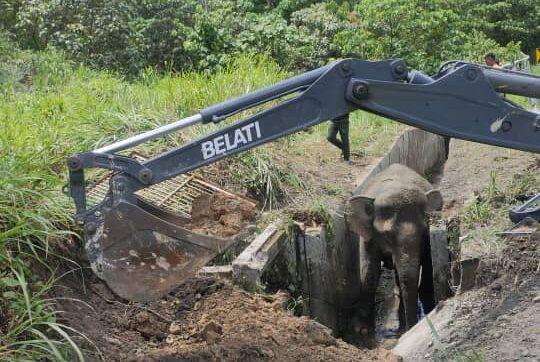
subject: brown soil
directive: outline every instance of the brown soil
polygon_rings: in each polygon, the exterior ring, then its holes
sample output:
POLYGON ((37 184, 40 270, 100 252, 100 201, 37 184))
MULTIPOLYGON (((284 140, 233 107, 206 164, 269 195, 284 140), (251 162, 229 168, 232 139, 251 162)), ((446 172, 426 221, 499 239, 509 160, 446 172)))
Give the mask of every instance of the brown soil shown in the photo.
POLYGON ((333 337, 327 328, 309 319, 291 316, 286 309, 287 296, 283 294, 267 295, 249 294, 225 281, 209 278, 193 278, 161 300, 145 304, 127 303, 115 297, 105 285, 92 276, 84 283, 77 277, 72 275, 65 278, 55 291, 63 322, 83 332, 95 345, 79 340, 86 348, 88 360, 125 361, 198 361, 223 360, 328 361, 377 360, 394 361, 395 357, 388 351, 359 349, 333 337))
POLYGON ((193 201, 192 208, 192 215, 191 222, 185 226, 195 232, 225 237, 232 236, 238 234, 247 223, 253 222, 257 214, 257 210, 254 205, 241 199, 226 195, 216 193, 211 195, 201 195, 193 201))
POLYGON ((500 183, 512 178, 514 174, 522 171, 533 163, 537 162, 534 154, 515 150, 452 139, 450 143, 450 151, 449 158, 444 168, 444 175, 440 183, 440 187, 444 202, 444 210, 443 215, 447 217, 454 216, 460 213, 465 202, 473 197, 485 188, 492 173, 495 173, 500 183))

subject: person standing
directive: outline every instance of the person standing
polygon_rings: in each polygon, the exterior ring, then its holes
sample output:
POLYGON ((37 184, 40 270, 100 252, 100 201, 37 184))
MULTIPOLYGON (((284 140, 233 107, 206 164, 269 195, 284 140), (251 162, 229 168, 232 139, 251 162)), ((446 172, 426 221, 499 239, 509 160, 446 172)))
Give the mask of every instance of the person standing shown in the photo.
POLYGON ((334 145, 342 150, 343 158, 346 162, 350 160, 350 154, 349 131, 349 114, 337 117, 331 120, 327 136, 327 140, 334 145), (336 138, 339 132, 340 139, 336 138))

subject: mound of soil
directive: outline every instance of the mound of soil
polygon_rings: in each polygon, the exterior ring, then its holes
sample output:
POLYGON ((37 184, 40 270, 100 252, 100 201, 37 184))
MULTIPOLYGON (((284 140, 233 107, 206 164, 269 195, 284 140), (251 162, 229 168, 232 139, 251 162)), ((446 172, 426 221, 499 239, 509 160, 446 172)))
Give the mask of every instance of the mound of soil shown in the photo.
POLYGON ((127 303, 116 298, 102 283, 95 279, 82 290, 80 281, 57 287, 57 296, 65 297, 58 300, 63 322, 81 331, 99 348, 100 352, 96 352, 95 347, 86 342, 87 357, 111 361, 199 361, 220 360, 333 361, 372 360, 394 361, 396 356, 383 349, 369 350, 361 349, 334 338, 329 329, 310 319, 291 316, 285 308, 287 296, 281 293, 270 295, 248 294, 228 282, 210 278, 193 278, 161 300, 144 304, 127 303))
POLYGON ((241 199, 226 195, 217 193, 210 195, 204 194, 194 200, 192 206, 192 211, 191 222, 187 225, 192 231, 203 234, 207 234, 224 237, 232 236, 238 234, 246 224, 253 222, 257 214, 257 210, 254 205, 241 199))

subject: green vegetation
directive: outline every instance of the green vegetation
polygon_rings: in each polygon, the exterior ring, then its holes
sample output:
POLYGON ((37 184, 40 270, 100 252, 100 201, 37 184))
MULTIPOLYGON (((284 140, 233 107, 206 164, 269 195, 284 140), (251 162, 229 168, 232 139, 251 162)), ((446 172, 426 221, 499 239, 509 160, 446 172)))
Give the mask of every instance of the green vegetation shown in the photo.
POLYGON ((327 63, 330 58, 354 56, 366 59, 397 57, 405 58, 411 66, 433 72, 442 60, 460 58, 479 62, 486 51, 496 51, 505 62, 512 61, 519 49, 516 41, 521 41, 524 51, 530 53, 539 42, 539 24, 540 5, 535 0, 514 0, 510 1, 488 0, 480 2, 469 0, 386 0, 378 1, 356 0, 278 0, 272 1, 250 0, 180 0, 158 1, 105 1, 1 0, 0 25, 25 48, 40 50, 52 47, 65 51, 71 58, 100 68, 115 69, 131 74, 138 74, 150 65, 162 71, 191 69, 208 70, 227 65, 240 54, 265 54, 280 65, 292 69, 312 68, 327 63))
POLYGON ((462 217, 462 234, 467 236, 463 241, 464 245, 471 253, 480 252, 484 255, 499 257, 504 247, 504 238, 496 233, 513 226, 508 218, 508 210, 540 191, 540 178, 537 170, 532 166, 529 170, 515 174, 508 180, 500 180, 501 177, 492 172, 489 184, 483 192, 465 205, 462 217))

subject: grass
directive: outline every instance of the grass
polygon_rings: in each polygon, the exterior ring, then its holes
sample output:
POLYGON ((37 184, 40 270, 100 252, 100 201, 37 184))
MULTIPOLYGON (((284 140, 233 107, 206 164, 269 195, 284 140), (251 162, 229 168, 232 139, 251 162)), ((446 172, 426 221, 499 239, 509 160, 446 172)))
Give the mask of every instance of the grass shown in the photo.
POLYGON ((485 256, 499 257, 505 245, 504 238, 497 234, 502 231, 510 228, 512 224, 508 217, 508 210, 521 203, 529 197, 540 191, 540 176, 537 169, 531 168, 520 173, 514 174, 510 180, 503 182, 500 176, 494 173, 490 174, 490 180, 486 189, 465 205, 461 218, 463 227, 462 235, 467 235, 463 241, 463 246, 472 253, 478 252, 485 256))
MULTIPOLYGON (((281 80, 290 75, 266 59, 242 57, 215 74, 184 73, 159 75, 150 68, 138 79, 129 81, 111 72, 97 71, 71 63, 59 53, 52 51, 34 53, 20 50, 0 36, 0 195, 0 348, 0 360, 81 360, 81 352, 72 341, 75 331, 59 323, 53 300, 47 296, 56 279, 57 245, 80 240, 72 219, 72 202, 60 192, 67 179, 65 160, 69 156, 196 113, 202 108, 281 80), (46 270, 47 277, 34 275, 35 265, 46 270)), ((302 188, 302 182, 294 172, 276 162, 276 155, 303 152, 305 143, 325 138, 326 125, 315 126, 312 132, 293 135, 268 146, 244 153, 230 160, 229 171, 240 170, 237 182, 260 197, 267 206, 274 206, 290 187, 302 188)), ((381 143, 371 141, 398 127, 395 123, 358 112, 353 115, 351 131, 352 148, 366 154, 380 152, 381 143)), ((138 151, 149 154, 181 144, 217 127, 210 125, 196 127, 138 147, 138 151)), ((64 255, 64 261, 76 267, 76 263, 64 255)))

